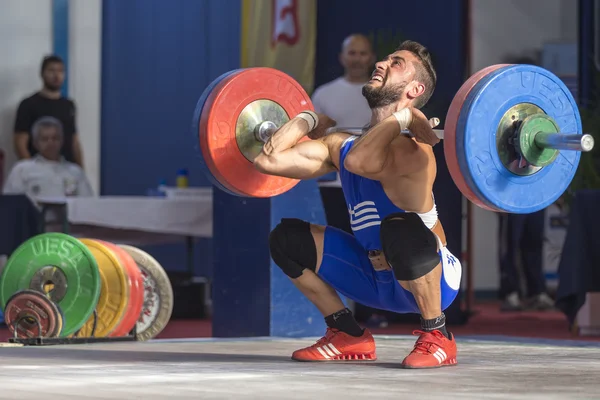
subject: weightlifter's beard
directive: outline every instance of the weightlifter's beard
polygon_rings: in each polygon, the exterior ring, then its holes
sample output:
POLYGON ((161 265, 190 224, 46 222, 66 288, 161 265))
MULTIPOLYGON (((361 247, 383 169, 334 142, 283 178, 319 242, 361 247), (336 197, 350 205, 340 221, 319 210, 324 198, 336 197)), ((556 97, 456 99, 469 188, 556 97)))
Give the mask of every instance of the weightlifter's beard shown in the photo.
POLYGON ((363 96, 365 97, 371 109, 382 108, 398 102, 401 98, 407 83, 400 83, 389 86, 374 87, 369 85, 363 86, 362 91, 363 96))

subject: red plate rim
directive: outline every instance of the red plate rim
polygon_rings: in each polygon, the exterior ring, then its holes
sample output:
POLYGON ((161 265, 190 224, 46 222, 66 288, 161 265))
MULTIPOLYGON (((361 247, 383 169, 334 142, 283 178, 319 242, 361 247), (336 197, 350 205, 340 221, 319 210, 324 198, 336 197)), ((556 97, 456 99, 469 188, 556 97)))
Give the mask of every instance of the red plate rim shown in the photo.
POLYGON ((456 131, 458 121, 462 107, 466 99, 470 92, 477 83, 486 76, 497 70, 511 64, 495 64, 482 69, 470 76, 468 80, 462 85, 457 93, 454 97, 448 110, 444 130, 444 152, 448 168, 452 178, 456 185, 464 196, 479 207, 492 212, 499 212, 501 211, 486 204, 475 195, 464 179, 457 160, 456 147, 456 131))
POLYGON ((231 78, 241 72, 242 70, 233 73, 220 81, 213 89, 206 99, 203 106, 200 119, 199 128, 199 137, 200 149, 206 166, 215 179, 229 191, 238 195, 239 196, 244 196, 244 194, 239 191, 225 180, 222 174, 218 170, 213 160, 210 156, 210 152, 208 148, 208 141, 209 133, 207 124, 209 113, 207 110, 209 105, 214 103, 214 99, 217 93, 221 91, 224 85, 228 83, 231 78))
MULTIPOLYGON (((230 190, 243 196, 266 198, 275 196, 288 191, 300 182, 298 180, 263 174, 256 170, 251 162, 247 160, 238 148, 235 135, 235 125, 238 117, 246 105, 256 100, 269 99, 281 105, 291 119, 303 110, 314 110, 310 98, 301 85, 288 75, 276 69, 265 67, 245 69, 226 78, 217 85, 209 96, 202 111, 201 122, 201 129, 208 134, 202 135, 200 142, 203 155, 207 165, 217 180, 230 190)), ((303 140, 309 140, 306 136, 303 140)))

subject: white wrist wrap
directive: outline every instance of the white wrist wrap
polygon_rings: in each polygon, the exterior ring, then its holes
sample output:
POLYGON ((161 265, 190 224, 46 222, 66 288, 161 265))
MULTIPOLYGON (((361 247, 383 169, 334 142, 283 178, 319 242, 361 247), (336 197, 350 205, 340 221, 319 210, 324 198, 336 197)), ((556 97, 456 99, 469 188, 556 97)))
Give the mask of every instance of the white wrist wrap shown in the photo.
POLYGON ((300 112, 296 117, 304 119, 308 124, 309 126, 309 131, 312 131, 318 124, 319 120, 317 114, 314 112, 309 110, 305 110, 305 111, 300 112))
POLYGON ((409 127, 412 121, 412 113, 410 109, 409 108, 405 108, 393 113, 393 115, 397 120, 400 126, 401 130, 407 130, 409 127))

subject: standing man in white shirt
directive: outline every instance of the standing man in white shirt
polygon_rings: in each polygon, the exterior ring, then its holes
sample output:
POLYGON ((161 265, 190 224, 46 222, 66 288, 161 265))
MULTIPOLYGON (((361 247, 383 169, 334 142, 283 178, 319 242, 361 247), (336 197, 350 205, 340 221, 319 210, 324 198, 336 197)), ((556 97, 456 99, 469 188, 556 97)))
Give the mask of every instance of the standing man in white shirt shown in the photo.
MULTIPOLYGON (((344 75, 337 78, 317 88, 313 93, 312 100, 316 112, 324 114, 336 121, 337 126, 350 127, 362 127, 367 125, 371 118, 371 111, 362 91, 363 86, 369 81, 376 59, 370 40, 362 34, 353 34, 344 39, 339 57, 340 62, 344 69, 344 75)), ((320 181, 320 189, 328 224, 351 233, 349 217, 338 174, 334 172, 320 181)))

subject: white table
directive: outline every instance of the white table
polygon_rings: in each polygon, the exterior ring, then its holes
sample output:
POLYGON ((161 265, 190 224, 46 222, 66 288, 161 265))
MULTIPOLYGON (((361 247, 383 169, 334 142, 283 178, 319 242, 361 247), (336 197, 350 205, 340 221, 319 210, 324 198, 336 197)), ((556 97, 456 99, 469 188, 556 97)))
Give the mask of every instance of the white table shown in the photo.
POLYGON ((77 237, 86 237, 137 246, 175 242, 185 238, 188 249, 188 269, 193 270, 193 238, 211 238, 213 233, 212 218, 212 188, 195 188, 193 196, 172 197, 118 196, 51 198, 36 198, 35 200, 43 209, 45 214, 52 213, 60 213, 63 217, 59 222, 46 224, 44 231, 61 231, 77 237))

